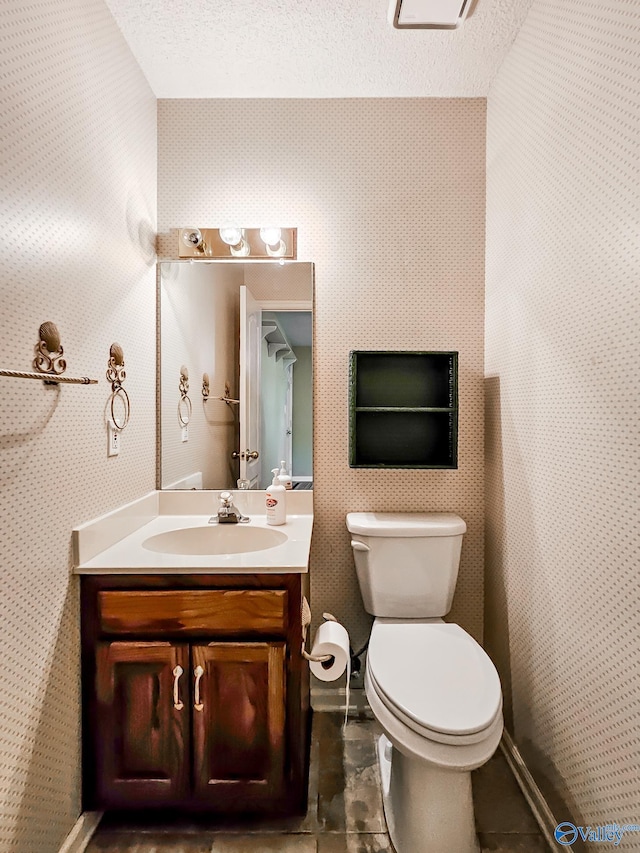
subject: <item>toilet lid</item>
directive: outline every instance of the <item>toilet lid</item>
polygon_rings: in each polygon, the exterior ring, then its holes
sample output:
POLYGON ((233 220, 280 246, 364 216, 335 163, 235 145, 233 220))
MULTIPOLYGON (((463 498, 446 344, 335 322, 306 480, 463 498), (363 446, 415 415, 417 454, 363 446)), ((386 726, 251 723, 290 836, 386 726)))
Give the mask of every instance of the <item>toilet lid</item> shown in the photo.
POLYGON ((405 621, 390 619, 376 619, 372 629, 367 659, 367 665, 378 689, 382 692, 388 704, 425 729, 450 735, 466 735, 480 732, 489 727, 501 710, 502 700, 500 681, 493 663, 478 643, 458 625, 426 620, 405 621))

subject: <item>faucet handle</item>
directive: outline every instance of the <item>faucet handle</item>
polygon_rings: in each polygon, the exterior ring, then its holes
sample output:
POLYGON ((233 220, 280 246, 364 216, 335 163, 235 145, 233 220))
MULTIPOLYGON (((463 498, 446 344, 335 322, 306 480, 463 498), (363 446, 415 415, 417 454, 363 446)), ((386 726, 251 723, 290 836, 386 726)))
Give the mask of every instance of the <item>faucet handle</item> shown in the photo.
POLYGON ((219 499, 222 506, 226 507, 230 507, 232 504, 232 496, 231 492, 227 491, 221 491, 219 497, 219 499))

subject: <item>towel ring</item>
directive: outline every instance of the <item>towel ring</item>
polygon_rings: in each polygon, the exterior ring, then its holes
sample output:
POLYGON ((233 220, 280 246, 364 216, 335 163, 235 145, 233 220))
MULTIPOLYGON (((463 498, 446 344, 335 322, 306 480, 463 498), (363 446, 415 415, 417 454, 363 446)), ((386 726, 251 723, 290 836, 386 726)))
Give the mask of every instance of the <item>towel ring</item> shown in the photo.
POLYGON ((180 399, 178 403, 178 419, 181 426, 186 427, 190 422, 192 411, 192 404, 188 395, 189 387, 189 377, 188 368, 183 364, 180 369, 179 391, 180 395, 180 399))
POLYGON ((111 383, 112 391, 110 398, 110 409, 111 419, 115 427, 119 431, 124 430, 129 423, 130 413, 130 401, 127 393, 122 384, 126 380, 126 375, 123 351, 122 347, 116 343, 112 343, 107 367, 106 376, 107 380, 111 383), (116 399, 120 400, 123 407, 123 414, 121 420, 118 420, 115 411, 116 399))
POLYGON ((178 418, 181 426, 186 427, 190 422, 192 410, 192 404, 188 395, 183 395, 178 402, 178 418))
POLYGON ((111 419, 115 427, 120 431, 124 430, 129 423, 130 415, 130 401, 126 390, 121 386, 111 394, 110 403, 110 407, 111 419), (121 421, 118 421, 115 412, 115 402, 118 397, 121 401, 123 406, 123 416, 121 421))

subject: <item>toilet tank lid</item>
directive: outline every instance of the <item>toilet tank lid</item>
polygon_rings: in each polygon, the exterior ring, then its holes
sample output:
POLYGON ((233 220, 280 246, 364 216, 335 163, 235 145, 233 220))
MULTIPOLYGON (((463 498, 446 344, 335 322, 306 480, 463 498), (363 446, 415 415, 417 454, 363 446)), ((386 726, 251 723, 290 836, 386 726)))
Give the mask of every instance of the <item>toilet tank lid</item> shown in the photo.
POLYGON ((466 524, 463 519, 453 513, 359 512, 347 513, 346 519, 347 529, 352 533, 369 536, 394 537, 413 537, 450 536, 463 534, 466 530, 466 524))

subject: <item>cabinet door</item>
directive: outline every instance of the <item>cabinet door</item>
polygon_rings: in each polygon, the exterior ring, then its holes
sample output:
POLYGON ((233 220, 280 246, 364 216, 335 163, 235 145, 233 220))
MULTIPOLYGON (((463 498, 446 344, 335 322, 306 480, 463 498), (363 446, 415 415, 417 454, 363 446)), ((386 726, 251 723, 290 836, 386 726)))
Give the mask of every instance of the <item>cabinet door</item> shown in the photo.
POLYGON ((189 786, 189 733, 190 703, 188 698, 189 658, 188 645, 159 642, 114 642, 98 643, 96 653, 96 711, 94 743, 99 804, 106 807, 130 806, 132 801, 141 806, 174 801, 184 796, 189 786))
POLYGON ((285 749, 285 645, 282 641, 257 643, 216 643, 192 647, 194 691, 193 729, 195 794, 198 798, 232 810, 247 810, 281 794, 284 780, 285 749))

